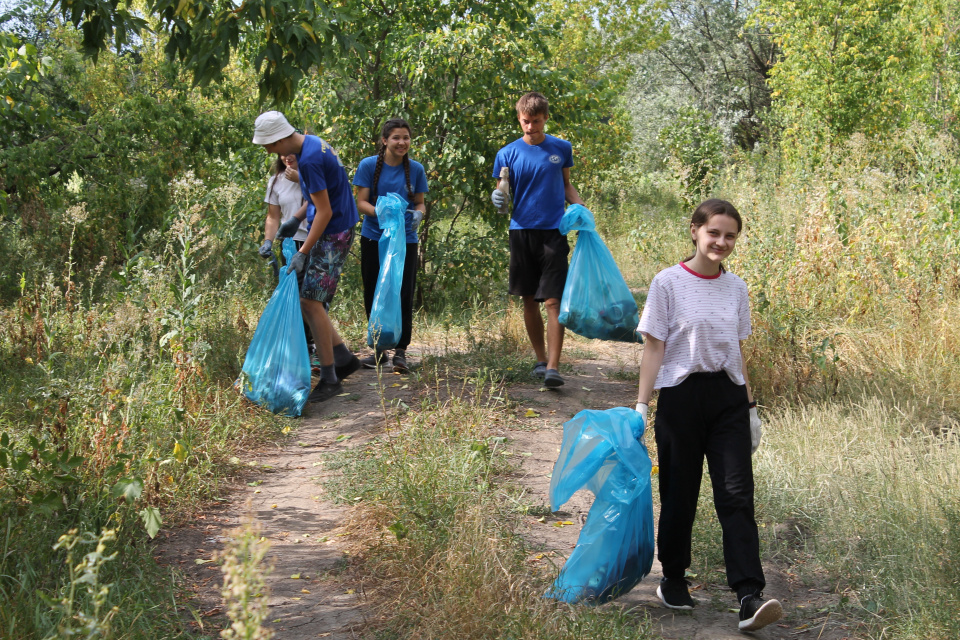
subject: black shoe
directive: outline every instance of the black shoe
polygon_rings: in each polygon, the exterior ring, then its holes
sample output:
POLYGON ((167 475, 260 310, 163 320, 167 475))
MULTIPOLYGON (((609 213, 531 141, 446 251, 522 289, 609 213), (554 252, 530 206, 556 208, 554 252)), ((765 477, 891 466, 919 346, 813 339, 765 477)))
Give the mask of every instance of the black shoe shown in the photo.
POLYGON ((344 365, 335 367, 335 371, 337 378, 341 381, 362 367, 360 359, 355 356, 352 356, 350 361, 344 365))
POLYGON ((687 581, 682 578, 675 578, 671 579, 665 577, 661 579, 660 584, 657 589, 657 594, 666 608, 685 610, 692 610, 694 607, 694 602, 690 595, 687 581))
POLYGON ((564 385, 564 381, 556 369, 547 369, 544 376, 544 386, 551 388, 556 388, 564 385))
POLYGON ((379 351, 374 354, 358 360, 364 368, 370 369, 374 369, 378 368, 384 364, 387 358, 385 352, 379 351))
POLYGON ((544 379, 547 369, 546 368, 547 363, 544 361, 537 361, 531 373, 535 378, 544 379))
POLYGON ((764 601, 761 592, 755 594, 747 595, 742 599, 739 614, 739 631, 755 631, 779 620, 783 617, 782 605, 775 599, 764 601))
POLYGON ((405 350, 397 349, 394 353, 392 360, 393 372, 402 374, 409 373, 409 369, 405 357, 405 350))
POLYGON ((307 398, 307 402, 313 403, 325 401, 343 392, 343 386, 339 381, 332 384, 321 379, 314 388, 307 398))

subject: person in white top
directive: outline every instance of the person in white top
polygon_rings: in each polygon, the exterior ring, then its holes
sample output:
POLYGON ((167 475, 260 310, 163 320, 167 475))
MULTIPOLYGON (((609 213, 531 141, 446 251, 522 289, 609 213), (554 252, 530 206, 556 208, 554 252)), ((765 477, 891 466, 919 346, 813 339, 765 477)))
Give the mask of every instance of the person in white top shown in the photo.
MULTIPOLYGON (((280 225, 289 220, 297 214, 304 215, 306 204, 300 189, 296 154, 278 155, 273 165, 273 175, 268 179, 264 202, 268 205, 265 226, 265 239, 258 252, 260 256, 268 260, 274 257, 272 245, 280 225)), ((308 223, 304 220, 292 237, 298 251, 308 236, 308 223)), ((304 319, 304 329, 312 364, 316 361, 314 340, 308 324, 304 319)), ((298 282, 302 282, 302 273, 298 273, 298 282)))
POLYGON ((721 262, 731 254, 742 228, 742 219, 732 203, 713 198, 698 205, 689 224, 695 252, 679 264, 659 272, 652 281, 638 328, 646 342, 641 363, 637 409, 646 424, 648 403, 654 389, 659 389, 654 436, 658 447, 660 510, 657 545, 664 576, 656 592, 665 606, 676 609, 692 609, 694 605, 684 576, 691 563, 691 540, 704 462, 706 457, 713 489, 715 507, 723 532, 723 549, 728 583, 740 600, 740 631, 754 631, 782 618, 782 607, 777 600, 763 600, 764 577, 759 554, 759 538, 754 513, 754 486, 751 456, 760 443, 761 427, 743 361, 741 342, 751 334, 748 292, 743 280, 725 270, 721 262))
MULTIPOLYGON (((265 239, 259 250, 259 254, 265 258, 273 257, 272 246, 279 226, 297 214, 306 205, 300 189, 296 154, 278 155, 273 166, 273 175, 268 179, 266 193, 264 201, 268 206, 267 216, 265 224, 265 239)), ((293 237, 299 248, 308 235, 308 226, 305 220, 297 230, 293 237)))

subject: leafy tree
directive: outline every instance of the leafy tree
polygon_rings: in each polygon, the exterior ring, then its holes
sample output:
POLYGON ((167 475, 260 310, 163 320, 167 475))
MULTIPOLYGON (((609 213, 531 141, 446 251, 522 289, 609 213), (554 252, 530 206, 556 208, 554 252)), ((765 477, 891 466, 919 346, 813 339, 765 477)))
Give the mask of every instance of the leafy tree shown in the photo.
POLYGON ((134 50, 102 54, 96 66, 76 53, 76 33, 39 20, 31 28, 34 42, 20 47, 43 65, 43 74, 32 74, 22 102, 43 116, 7 118, 0 129, 5 140, 0 152, 0 174, 9 209, 1 220, 5 254, 28 269, 61 265, 74 229, 64 222, 63 211, 74 204, 85 203, 89 221, 75 230, 73 257, 80 269, 97 264, 103 255, 112 263, 136 245, 136 238, 148 230, 164 227, 168 203, 168 183, 181 172, 193 168, 201 175, 222 174, 230 163, 237 164, 231 150, 249 147, 248 127, 256 112, 250 80, 235 72, 216 88, 193 90, 175 66, 166 62, 161 42, 147 34, 134 50))
POLYGON ((673 0, 663 11, 661 19, 669 32, 669 38, 655 49, 635 58, 636 76, 629 100, 640 140, 647 157, 662 158, 666 150, 654 143, 662 138, 660 130, 690 115, 691 108, 702 112, 722 134, 726 144, 751 149, 765 134, 765 117, 771 101, 767 80, 779 51, 765 30, 749 21, 755 6, 754 0, 673 0))
POLYGON ((826 144, 858 132, 875 136, 917 120, 956 130, 956 119, 960 111, 960 97, 957 92, 959 3, 954 0, 790 0, 760 0, 759 20, 768 26, 785 55, 772 71, 770 84, 786 126, 786 138, 793 146, 826 144))

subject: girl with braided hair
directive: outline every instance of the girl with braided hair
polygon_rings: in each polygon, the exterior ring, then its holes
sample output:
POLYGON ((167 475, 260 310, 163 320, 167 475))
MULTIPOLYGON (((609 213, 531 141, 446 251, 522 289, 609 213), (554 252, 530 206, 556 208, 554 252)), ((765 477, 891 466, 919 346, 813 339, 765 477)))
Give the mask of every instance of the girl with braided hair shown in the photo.
MULTIPOLYGON (((428 189, 424 166, 408 157, 413 132, 407 122, 394 117, 383 124, 379 141, 377 155, 364 158, 359 165, 352 184, 357 188, 356 194, 358 209, 364 216, 360 239, 361 263, 365 310, 369 320, 380 267, 378 242, 382 234, 376 215, 375 205, 378 197, 393 192, 407 201, 406 223, 406 240, 407 244, 400 298, 402 326, 401 336, 392 358, 393 372, 404 373, 408 371, 405 352, 411 340, 413 299, 415 289, 418 251, 417 229, 425 211, 424 196, 428 189)), ((378 352, 360 361, 366 368, 375 368, 385 363, 387 356, 385 352, 378 352)))

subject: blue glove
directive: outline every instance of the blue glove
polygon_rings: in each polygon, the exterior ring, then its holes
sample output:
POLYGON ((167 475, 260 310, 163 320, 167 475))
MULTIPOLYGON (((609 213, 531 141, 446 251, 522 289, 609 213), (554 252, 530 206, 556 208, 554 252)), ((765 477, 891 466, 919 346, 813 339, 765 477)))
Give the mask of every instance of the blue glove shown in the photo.
POLYGON ((281 224, 276 235, 276 239, 281 239, 291 237, 293 237, 303 222, 294 216, 281 224))
POLYGON ((418 229, 423 217, 423 212, 417 209, 407 209, 405 213, 405 221, 408 226, 415 231, 418 229))
POLYGON ((498 189, 495 189, 491 195, 491 199, 494 205, 498 210, 502 210, 506 203, 506 194, 498 189))
POLYGON ((298 275, 304 271, 307 259, 307 255, 298 251, 294 255, 289 264, 287 270, 287 274, 295 271, 298 275))
POLYGON ((258 252, 261 257, 267 259, 273 257, 272 246, 273 241, 267 238, 263 243, 259 249, 258 252))

